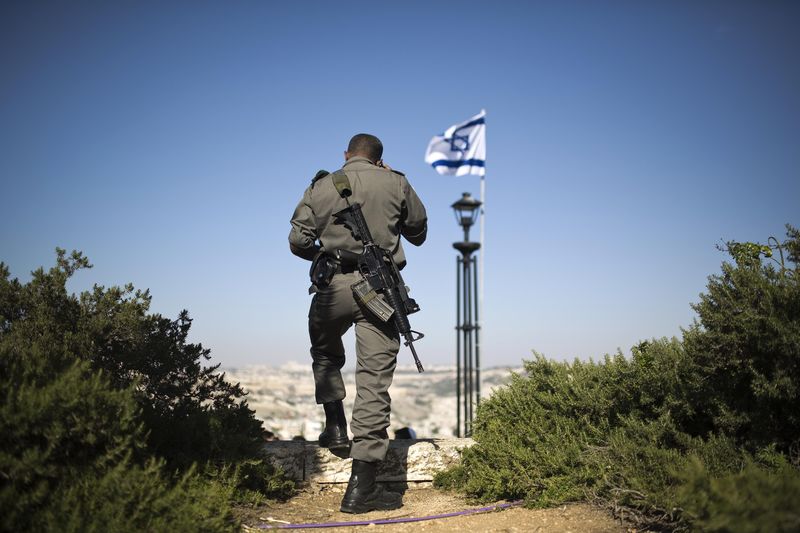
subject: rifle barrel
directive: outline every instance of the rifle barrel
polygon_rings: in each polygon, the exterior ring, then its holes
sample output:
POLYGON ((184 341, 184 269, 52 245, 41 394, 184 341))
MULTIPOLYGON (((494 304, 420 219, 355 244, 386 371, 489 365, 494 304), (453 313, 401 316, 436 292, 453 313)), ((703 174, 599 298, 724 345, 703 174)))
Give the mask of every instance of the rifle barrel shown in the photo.
POLYGON ((412 341, 409 334, 405 344, 409 347, 411 351, 417 368, 419 373, 423 373, 424 369, 419 359, 412 341))

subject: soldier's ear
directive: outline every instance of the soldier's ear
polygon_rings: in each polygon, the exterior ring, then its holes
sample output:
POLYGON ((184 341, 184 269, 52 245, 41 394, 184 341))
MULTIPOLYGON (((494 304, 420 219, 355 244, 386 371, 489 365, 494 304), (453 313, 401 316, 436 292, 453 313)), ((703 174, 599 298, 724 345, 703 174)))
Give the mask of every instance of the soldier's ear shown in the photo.
POLYGON ((345 150, 344 153, 344 157, 345 161, 349 160, 350 156, 349 152, 345 150))

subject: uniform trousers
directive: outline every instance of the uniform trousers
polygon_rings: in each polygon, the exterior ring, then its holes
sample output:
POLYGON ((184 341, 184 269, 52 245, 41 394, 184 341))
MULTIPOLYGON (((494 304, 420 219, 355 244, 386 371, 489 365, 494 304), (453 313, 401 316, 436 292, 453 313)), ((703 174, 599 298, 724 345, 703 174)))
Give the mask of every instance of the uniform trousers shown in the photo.
POLYGON ((388 448, 388 429, 390 420, 391 400, 388 390, 392 382, 400 345, 399 336, 393 324, 383 322, 359 304, 354 297, 350 286, 361 279, 361 273, 336 273, 329 286, 315 293, 309 312, 309 330, 316 401, 320 404, 341 400, 346 396, 341 370, 345 362, 345 352, 342 337, 351 326, 355 324, 357 362, 356 367, 356 396, 350 426, 353 436, 353 442, 350 454, 352 458, 370 462, 381 461, 385 458, 388 448))

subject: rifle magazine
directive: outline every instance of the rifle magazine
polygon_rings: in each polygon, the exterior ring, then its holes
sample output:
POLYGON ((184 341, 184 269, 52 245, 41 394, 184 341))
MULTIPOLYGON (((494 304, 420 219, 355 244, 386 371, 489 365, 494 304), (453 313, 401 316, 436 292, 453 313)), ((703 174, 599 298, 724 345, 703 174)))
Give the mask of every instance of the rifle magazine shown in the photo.
POLYGON ((366 279, 363 279, 352 285, 351 288, 357 301, 365 307, 377 317, 384 322, 389 322, 395 310, 383 299, 383 297, 374 290, 366 279))

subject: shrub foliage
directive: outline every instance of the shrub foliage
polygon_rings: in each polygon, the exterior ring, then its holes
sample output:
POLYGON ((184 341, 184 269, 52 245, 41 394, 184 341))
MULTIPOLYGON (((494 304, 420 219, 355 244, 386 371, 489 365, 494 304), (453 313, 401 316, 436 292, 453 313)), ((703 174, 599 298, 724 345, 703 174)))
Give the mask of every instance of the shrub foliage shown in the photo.
POLYGON ((707 291, 695 306, 698 321, 683 333, 683 338, 645 341, 634 347, 630 358, 618 353, 599 362, 556 362, 537 354, 523 365, 526 370, 479 407, 474 425, 475 446, 464 451, 462 464, 436 477, 438 486, 458 488, 479 499, 525 498, 528 504, 540 506, 584 499, 602 502, 623 515, 653 527, 685 528, 694 527, 713 531, 762 530, 790 531, 800 529, 800 514, 795 503, 800 500, 800 292, 800 231, 788 225, 786 242, 770 241, 769 245, 729 242, 725 247, 735 262, 722 264, 722 272, 709 278, 707 291))
POLYGON ((150 295, 131 286, 106 288, 98 286, 77 296, 67 292, 66 283, 76 271, 92 266, 80 253, 57 250, 57 265, 49 270, 37 269, 27 284, 11 278, 8 268, 0 262, 0 410, 0 512, 3 530, 134 531, 146 530, 219 531, 236 529, 230 510, 231 501, 242 498, 253 499, 254 490, 269 496, 285 495, 291 486, 260 456, 262 427, 247 405, 242 387, 227 382, 216 366, 202 366, 210 353, 200 345, 187 342, 191 320, 185 311, 174 321, 149 312, 150 295))

